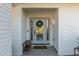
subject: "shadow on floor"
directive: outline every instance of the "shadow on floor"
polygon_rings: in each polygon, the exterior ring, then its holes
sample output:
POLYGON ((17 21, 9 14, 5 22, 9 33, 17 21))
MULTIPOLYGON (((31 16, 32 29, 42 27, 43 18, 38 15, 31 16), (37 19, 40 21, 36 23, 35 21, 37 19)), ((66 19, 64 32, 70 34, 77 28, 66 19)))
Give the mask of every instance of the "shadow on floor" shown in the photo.
POLYGON ((57 54, 53 47, 49 47, 46 49, 33 49, 29 51, 25 51, 23 52, 23 56, 57 56, 57 54))

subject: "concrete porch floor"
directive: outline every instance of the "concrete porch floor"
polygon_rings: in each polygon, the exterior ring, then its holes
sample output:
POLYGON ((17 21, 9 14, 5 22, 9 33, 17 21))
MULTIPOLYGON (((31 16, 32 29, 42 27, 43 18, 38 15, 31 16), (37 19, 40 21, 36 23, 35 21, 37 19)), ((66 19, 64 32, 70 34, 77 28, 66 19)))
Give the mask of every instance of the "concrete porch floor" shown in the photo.
POLYGON ((33 49, 30 51, 25 51, 23 52, 23 56, 57 56, 57 54, 54 48, 53 47, 49 47, 46 49, 33 49))

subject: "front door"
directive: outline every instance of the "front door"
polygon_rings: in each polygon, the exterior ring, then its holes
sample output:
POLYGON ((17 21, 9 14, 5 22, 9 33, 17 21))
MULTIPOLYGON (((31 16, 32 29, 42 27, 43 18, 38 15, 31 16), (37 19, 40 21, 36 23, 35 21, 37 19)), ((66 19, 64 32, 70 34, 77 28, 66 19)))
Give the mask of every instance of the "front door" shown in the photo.
POLYGON ((32 39, 33 37, 32 42, 34 44, 46 44, 48 41, 47 37, 48 27, 48 20, 43 18, 36 18, 32 19, 32 37, 33 35, 32 39))

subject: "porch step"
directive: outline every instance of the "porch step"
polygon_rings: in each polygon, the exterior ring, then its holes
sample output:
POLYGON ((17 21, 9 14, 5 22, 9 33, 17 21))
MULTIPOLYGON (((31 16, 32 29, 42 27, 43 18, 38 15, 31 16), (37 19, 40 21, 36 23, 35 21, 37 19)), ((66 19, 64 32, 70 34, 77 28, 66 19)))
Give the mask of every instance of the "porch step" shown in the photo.
POLYGON ((49 45, 50 44, 49 41, 31 41, 31 44, 34 45, 49 45))

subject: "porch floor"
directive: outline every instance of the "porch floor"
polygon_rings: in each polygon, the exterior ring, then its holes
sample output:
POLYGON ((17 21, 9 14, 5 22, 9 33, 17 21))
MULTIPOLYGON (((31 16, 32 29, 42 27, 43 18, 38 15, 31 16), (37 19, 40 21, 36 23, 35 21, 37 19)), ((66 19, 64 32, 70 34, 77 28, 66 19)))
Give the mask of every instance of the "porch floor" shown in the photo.
POLYGON ((25 51, 23 52, 23 56, 57 56, 57 54, 54 48, 53 47, 49 47, 46 49, 33 49, 30 51, 25 51))

